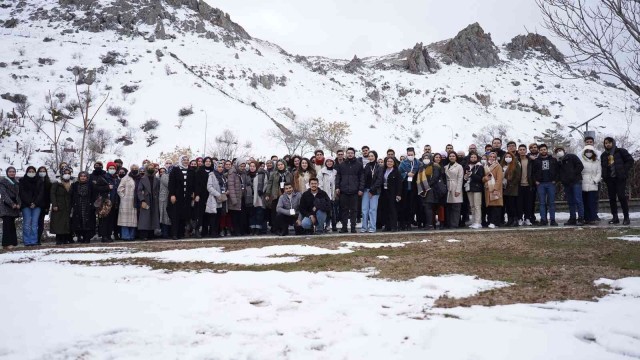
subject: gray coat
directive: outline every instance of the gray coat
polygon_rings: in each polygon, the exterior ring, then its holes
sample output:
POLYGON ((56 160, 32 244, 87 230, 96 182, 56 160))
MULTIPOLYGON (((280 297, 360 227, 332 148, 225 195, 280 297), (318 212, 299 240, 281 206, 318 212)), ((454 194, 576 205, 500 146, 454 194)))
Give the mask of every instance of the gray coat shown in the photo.
POLYGON ((159 205, 160 219, 160 224, 171 225, 170 218, 167 209, 169 198, 169 190, 168 186, 169 180, 169 175, 170 174, 166 173, 160 177, 159 205))
POLYGON ((228 210, 235 211, 239 211, 242 209, 243 187, 243 181, 244 179, 242 175, 239 175, 236 168, 232 167, 228 173, 228 200, 227 202, 228 210))
POLYGON ((19 188, 17 180, 14 180, 13 183, 8 178, 4 177, 0 181, 0 216, 19 217, 21 213, 20 209, 15 209, 11 207, 15 204, 20 205, 19 188))
POLYGON ((149 176, 143 176, 138 185, 137 193, 137 197, 141 205, 139 210, 138 229, 141 230, 155 230, 160 228, 160 223, 159 200, 160 182, 158 178, 153 177, 153 185, 151 185, 149 176), (147 209, 143 208, 142 204, 143 202, 149 205, 147 209))
POLYGON ((214 172, 210 172, 207 183, 207 189, 209 194, 206 205, 205 212, 211 214, 215 214, 219 211, 217 209, 222 207, 222 203, 217 202, 217 197, 221 196, 221 191, 219 183, 217 178, 214 172))

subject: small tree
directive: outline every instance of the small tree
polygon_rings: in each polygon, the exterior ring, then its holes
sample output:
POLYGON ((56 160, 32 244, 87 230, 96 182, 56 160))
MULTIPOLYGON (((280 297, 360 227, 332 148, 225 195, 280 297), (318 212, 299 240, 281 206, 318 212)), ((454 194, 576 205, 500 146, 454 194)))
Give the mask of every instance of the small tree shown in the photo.
POLYGON ((191 147, 185 147, 175 146, 174 150, 169 152, 161 152, 159 156, 159 163, 163 163, 167 160, 171 160, 174 164, 178 165, 177 163, 181 155, 188 155, 189 159, 193 159, 194 155, 191 147))
POLYGON ((315 136, 324 147, 331 152, 333 156, 337 150, 343 147, 351 133, 350 127, 348 123, 343 121, 334 121, 328 122, 321 118, 319 118, 314 121, 315 125, 315 136))
POLYGON ((274 138, 286 147, 289 154, 298 154, 303 156, 311 152, 318 147, 319 143, 317 136, 318 133, 314 119, 308 119, 306 120, 292 120, 292 125, 288 128, 283 128, 273 129, 268 132, 269 136, 274 138))
POLYGON ((86 91, 80 91, 78 81, 79 71, 74 68, 74 75, 76 86, 76 93, 81 116, 82 118, 82 124, 81 128, 82 132, 82 143, 80 151, 80 168, 84 170, 85 160, 85 148, 87 137, 91 130, 93 122, 96 116, 109 97, 109 92, 103 100, 92 114, 90 113, 93 102, 93 96, 91 92, 91 86, 95 80, 95 72, 93 72, 80 83, 86 84, 86 91))
POLYGON ((571 148, 571 140, 564 135, 564 128, 561 124, 557 122, 553 122, 555 128, 550 128, 543 131, 543 133, 539 136, 534 137, 535 141, 539 143, 545 143, 548 147, 549 151, 553 151, 556 147, 563 147, 569 152, 571 148))
POLYGON ((214 144, 210 148, 210 152, 216 157, 223 159, 231 159, 236 158, 238 154, 239 144, 239 140, 237 135, 232 131, 228 129, 225 129, 222 134, 219 135, 214 138, 214 144))
POLYGON ((508 134, 509 126, 502 124, 498 124, 496 125, 488 125, 483 127, 472 135, 475 141, 479 148, 480 148, 487 144, 492 144, 492 140, 495 138, 506 139, 508 134))

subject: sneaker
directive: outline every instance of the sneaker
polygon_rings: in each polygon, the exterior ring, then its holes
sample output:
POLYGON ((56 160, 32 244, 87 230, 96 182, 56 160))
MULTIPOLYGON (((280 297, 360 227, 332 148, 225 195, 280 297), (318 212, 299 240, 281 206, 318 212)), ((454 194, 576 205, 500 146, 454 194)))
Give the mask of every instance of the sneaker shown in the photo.
POLYGON ((557 227, 558 225, 558 224, 555 220, 551 220, 550 225, 551 226, 557 227))
POLYGON ((614 218, 607 223, 611 225, 617 224, 621 223, 620 222, 618 218, 614 218))
POLYGON ((524 225, 527 226, 531 226, 533 225, 529 219, 528 219, 524 221, 524 225))
POLYGON ((368 233, 374 233, 377 231, 374 229, 370 229, 369 228, 368 233))
POLYGON ((488 228, 493 229, 497 228, 496 227, 494 224, 490 223, 488 226, 488 228))
POLYGON ((482 229, 482 225, 480 224, 474 224, 470 226, 470 228, 475 229, 482 229))
POLYGON ((367 229, 363 228, 359 231, 362 233, 366 233, 367 231, 367 229))
POLYGON ((517 224, 519 225, 517 226, 522 226, 526 223, 522 220, 518 220, 517 224))

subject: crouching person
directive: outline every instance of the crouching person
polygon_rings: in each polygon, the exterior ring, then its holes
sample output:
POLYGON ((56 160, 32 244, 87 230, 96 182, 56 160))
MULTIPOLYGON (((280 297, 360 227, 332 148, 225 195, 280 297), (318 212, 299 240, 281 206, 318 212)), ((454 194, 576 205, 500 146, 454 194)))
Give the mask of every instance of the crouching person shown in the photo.
POLYGON ((276 210, 277 214, 276 219, 277 230, 280 236, 284 236, 288 235, 288 229, 290 225, 293 225, 297 236, 302 233, 301 221, 298 219, 299 213, 299 207, 301 196, 299 192, 294 192, 292 183, 286 183, 284 186, 285 193, 279 198, 276 210))
POLYGON ((331 208, 331 201, 327 193, 318 187, 319 183, 318 178, 311 178, 309 181, 310 188, 301 195, 299 210, 300 213, 301 225, 305 232, 314 234, 314 228, 317 228, 316 233, 320 234, 324 234, 324 225, 328 214, 331 208))

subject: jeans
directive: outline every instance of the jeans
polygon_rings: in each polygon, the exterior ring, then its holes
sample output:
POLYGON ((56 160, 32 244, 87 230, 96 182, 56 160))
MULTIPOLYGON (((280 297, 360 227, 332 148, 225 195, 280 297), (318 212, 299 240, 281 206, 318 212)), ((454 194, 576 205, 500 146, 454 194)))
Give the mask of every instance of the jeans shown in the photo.
POLYGON ((588 192, 582 192, 584 201, 585 199, 584 205, 585 209, 585 213, 584 220, 589 222, 590 221, 597 221, 598 195, 598 191, 590 191, 588 192))
POLYGON ((555 221, 555 194, 556 190, 554 182, 543 182, 538 185, 537 189, 539 201, 541 222, 547 221, 547 204, 548 208, 551 221, 555 221))
POLYGON ((578 218, 583 219, 584 217, 584 206, 582 196, 582 186, 581 182, 576 184, 563 184, 566 196, 568 202, 570 215, 570 219, 576 219, 576 210, 578 215, 578 218))
POLYGON ((23 239, 24 245, 38 245, 38 222, 41 210, 41 209, 37 207, 33 208, 28 207, 22 209, 23 221, 23 239))
MULTIPOLYGON (((318 210, 317 212, 316 210, 316 224, 320 230, 323 230, 323 226, 320 225, 325 223, 327 218, 327 213, 323 211, 318 210)), ((308 230, 313 228, 313 224, 310 217, 306 217, 301 220, 301 225, 303 229, 308 230)))
POLYGON ((468 195, 469 203, 470 208, 473 220, 473 224, 482 224, 481 209, 483 192, 468 192, 467 195, 468 195))
POLYGON ((249 209, 249 228, 258 230, 261 232, 266 229, 265 221, 264 219, 265 209, 262 207, 253 207, 249 209))
POLYGON ((370 197, 369 189, 365 189, 364 194, 362 198, 362 215, 363 213, 362 222, 362 230, 369 230, 373 232, 376 230, 377 214, 378 205, 379 199, 379 195, 375 195, 370 197))
POLYGON ((127 240, 129 241, 134 239, 135 237, 136 228, 134 227, 121 227, 122 234, 122 238, 123 240, 127 240))

